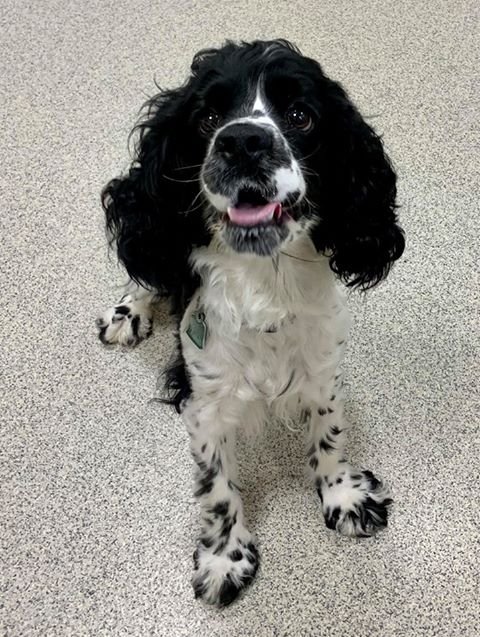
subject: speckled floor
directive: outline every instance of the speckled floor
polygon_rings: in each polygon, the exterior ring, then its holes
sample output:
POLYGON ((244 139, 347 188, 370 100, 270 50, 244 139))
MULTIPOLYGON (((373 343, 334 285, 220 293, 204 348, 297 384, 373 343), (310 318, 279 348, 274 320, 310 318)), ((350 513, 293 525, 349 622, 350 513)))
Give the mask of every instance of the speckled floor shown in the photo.
POLYGON ((2 172, 0 198, 2 311, 0 356, 2 380, 0 457, 1 495, 0 634, 5 637, 96 636, 241 637, 352 636, 385 637, 473 637, 480 633, 479 540, 478 316, 479 172, 478 90, 480 5, 474 1, 322 1, 216 2, 212 0, 104 1, 44 0, 38 3, 3 0, 0 20, 2 172), (164 316, 151 340, 132 352, 104 349, 96 339, 93 318, 116 298, 122 274, 107 255, 98 194, 105 181, 127 165, 126 139, 141 102, 154 90, 153 77, 166 86, 179 83, 195 50, 231 38, 286 36, 323 62, 326 72, 341 81, 384 137, 400 174, 401 217, 408 236, 408 250, 387 283, 366 298, 350 296, 355 325, 347 362, 348 415, 355 424, 349 441, 353 459, 388 479, 397 500, 389 530, 371 541, 341 539, 324 528, 315 494, 304 481, 299 436, 276 427, 251 445, 255 463, 243 462, 247 509, 260 542, 263 564, 257 581, 237 605, 220 612, 194 602, 189 582, 196 517, 186 436, 179 418, 169 409, 150 402, 159 368, 168 356, 173 336, 164 316))

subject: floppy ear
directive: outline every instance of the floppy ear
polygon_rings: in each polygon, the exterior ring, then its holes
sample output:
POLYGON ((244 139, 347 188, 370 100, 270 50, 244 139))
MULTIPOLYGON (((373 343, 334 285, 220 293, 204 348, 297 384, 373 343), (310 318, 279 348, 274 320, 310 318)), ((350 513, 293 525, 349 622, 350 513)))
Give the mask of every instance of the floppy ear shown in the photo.
POLYGON ((321 220, 313 232, 313 240, 317 248, 330 255, 330 265, 333 271, 350 286, 358 286, 363 289, 371 288, 386 277, 394 261, 402 255, 405 245, 404 234, 397 224, 396 205, 396 175, 384 151, 381 139, 364 120, 337 83, 328 81, 326 103, 320 149, 322 167, 318 173, 322 175, 321 220))
POLYGON ((145 120, 134 129, 138 136, 134 159, 126 176, 111 180, 102 192, 102 203, 105 211, 107 228, 111 243, 116 245, 118 256, 131 278, 168 296, 189 295, 185 288, 193 282, 188 260, 193 246, 202 244, 205 240, 205 232, 198 204, 199 184, 197 179, 203 155, 199 145, 192 144, 188 129, 190 102, 193 98, 188 85, 178 89, 160 93, 147 102, 147 114, 145 120))

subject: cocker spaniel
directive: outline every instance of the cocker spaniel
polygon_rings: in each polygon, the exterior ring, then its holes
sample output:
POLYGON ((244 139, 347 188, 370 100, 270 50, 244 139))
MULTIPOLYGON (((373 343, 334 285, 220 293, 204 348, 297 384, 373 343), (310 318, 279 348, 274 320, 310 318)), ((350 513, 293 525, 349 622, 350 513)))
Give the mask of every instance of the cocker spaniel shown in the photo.
POLYGON ((340 366, 350 321, 339 282, 366 290, 381 281, 404 250, 404 235, 396 219, 396 177, 378 135, 364 120, 341 86, 324 75, 319 64, 285 40, 227 43, 220 48, 201 51, 194 57, 188 80, 177 89, 162 91, 148 101, 146 115, 138 126, 135 158, 126 174, 110 182, 102 193, 108 233, 131 279, 126 295, 97 321, 102 342, 134 345, 152 333, 152 304, 158 296, 169 297, 178 320, 178 350, 166 373, 167 399, 183 413, 195 466, 195 493, 201 509, 201 529, 194 555, 193 585, 196 595, 208 602, 226 606, 252 581, 259 563, 259 554, 244 517, 235 457, 235 430, 281 418, 302 426, 305 433, 307 463, 321 503, 327 527, 347 536, 368 536, 386 525, 390 497, 384 485, 370 471, 355 469, 344 456, 346 425, 343 411, 340 366))

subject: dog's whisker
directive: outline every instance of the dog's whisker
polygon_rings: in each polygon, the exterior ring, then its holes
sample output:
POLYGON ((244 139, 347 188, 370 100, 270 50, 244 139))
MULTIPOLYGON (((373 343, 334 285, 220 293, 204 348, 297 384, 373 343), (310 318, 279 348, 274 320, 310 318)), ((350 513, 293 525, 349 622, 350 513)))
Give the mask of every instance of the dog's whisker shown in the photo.
POLYGON ((197 183, 199 179, 199 177, 198 177, 194 179, 180 180, 182 179, 176 179, 164 174, 162 176, 163 178, 173 182, 180 183, 197 183))
POLYGON ((201 168, 203 164, 196 164, 194 165, 182 166, 174 168, 173 170, 177 171, 182 170, 186 170, 196 168, 201 168))
POLYGON ((301 162, 313 156, 319 149, 321 145, 321 143, 319 143, 314 149, 311 153, 298 159, 297 161, 301 162))
POLYGON ((290 254, 282 250, 280 253, 281 254, 290 258, 304 262, 311 263, 317 263, 321 262, 322 259, 313 260, 309 259, 307 259, 290 254))
POLYGON ((200 190, 197 194, 192 201, 190 205, 184 213, 184 214, 195 211, 196 210, 200 208, 204 205, 202 200, 201 202, 194 207, 193 207, 196 201, 204 194, 202 190, 200 190))

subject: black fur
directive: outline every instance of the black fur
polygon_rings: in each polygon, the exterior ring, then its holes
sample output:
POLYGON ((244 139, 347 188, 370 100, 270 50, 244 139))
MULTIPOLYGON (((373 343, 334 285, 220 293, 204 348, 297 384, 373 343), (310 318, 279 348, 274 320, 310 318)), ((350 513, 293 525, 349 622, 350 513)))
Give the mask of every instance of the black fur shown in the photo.
POLYGON ((178 413, 181 413, 182 409, 192 392, 190 376, 186 366, 181 346, 178 330, 175 336, 176 340, 176 347, 168 365, 166 367, 163 374, 166 396, 160 399, 161 402, 173 405, 178 413))

